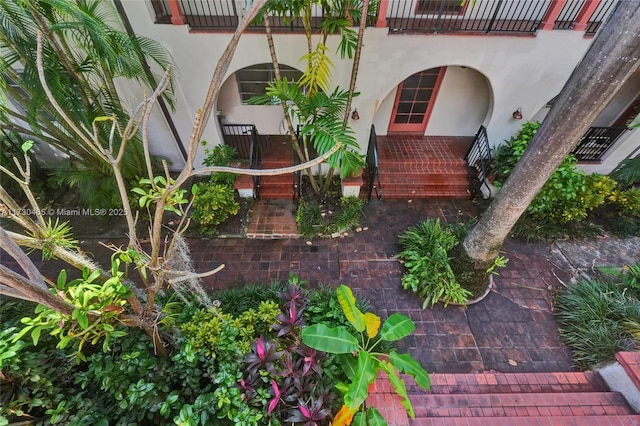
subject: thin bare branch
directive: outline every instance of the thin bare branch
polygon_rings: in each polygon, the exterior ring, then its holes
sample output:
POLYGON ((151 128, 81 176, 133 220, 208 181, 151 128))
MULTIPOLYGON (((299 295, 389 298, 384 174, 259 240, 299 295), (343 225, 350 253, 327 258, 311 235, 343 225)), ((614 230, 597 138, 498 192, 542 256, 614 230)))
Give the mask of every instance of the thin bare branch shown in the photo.
POLYGON ((206 272, 200 273, 185 273, 181 276, 168 280, 168 284, 173 284, 184 281, 192 279, 204 278, 205 277, 210 276, 219 272, 225 268, 225 264, 223 264, 212 270, 206 272))
POLYGON ((46 81, 44 70, 42 50, 43 49, 42 34, 39 30, 37 38, 37 67, 39 78, 47 97, 56 111, 62 118, 65 122, 76 134, 80 139, 97 154, 102 157, 102 154, 87 136, 86 132, 81 131, 56 101, 46 81))

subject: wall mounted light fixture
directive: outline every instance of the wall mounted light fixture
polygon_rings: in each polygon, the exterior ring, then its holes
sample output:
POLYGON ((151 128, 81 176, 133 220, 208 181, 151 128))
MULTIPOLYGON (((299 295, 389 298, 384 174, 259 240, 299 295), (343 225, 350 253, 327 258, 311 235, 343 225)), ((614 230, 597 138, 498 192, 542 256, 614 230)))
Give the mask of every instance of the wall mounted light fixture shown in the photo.
POLYGON ((354 120, 359 120, 360 116, 359 118, 359 114, 357 110, 358 109, 354 109, 351 115, 351 118, 354 120))
POLYGON ((522 113, 522 109, 520 108, 519 108, 515 111, 514 111, 512 115, 513 119, 517 120, 521 120, 523 117, 522 113))

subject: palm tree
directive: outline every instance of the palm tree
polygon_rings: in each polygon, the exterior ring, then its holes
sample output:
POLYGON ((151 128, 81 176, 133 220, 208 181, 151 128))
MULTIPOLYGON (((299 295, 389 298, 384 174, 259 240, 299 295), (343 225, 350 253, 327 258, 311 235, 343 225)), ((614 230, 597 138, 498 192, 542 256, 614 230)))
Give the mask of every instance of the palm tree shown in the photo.
MULTIPOLYGON (((155 87, 155 81, 145 72, 142 57, 164 69, 171 64, 170 54, 157 43, 147 38, 130 36, 109 24, 118 25, 114 11, 98 0, 63 1, 59 0, 5 0, 0 3, 0 91, 4 96, 0 101, 0 128, 3 132, 24 135, 51 145, 69 157, 69 170, 63 172, 63 180, 70 184, 82 184, 85 194, 102 195, 102 199, 92 200, 101 207, 114 203, 112 195, 118 191, 107 190, 100 191, 94 185, 99 182, 113 182, 112 179, 96 179, 95 175, 110 176, 110 166, 80 143, 47 100, 36 71, 36 32, 42 31, 45 43, 43 51, 45 72, 55 98, 74 121, 88 129, 92 128, 95 117, 116 116, 120 122, 127 122, 129 115, 119 96, 113 81, 119 78, 136 81, 148 87, 155 87)), ((132 179, 144 169, 144 160, 139 139, 129 146, 123 170, 126 179, 132 179)), ((98 127, 102 144, 108 144, 109 135, 98 127)))
MULTIPOLYGON (((341 41, 338 49, 342 57, 352 57, 358 43, 358 36, 348 27, 351 23, 347 15, 355 11, 350 0, 319 1, 315 0, 270 0, 263 12, 262 19, 264 24, 271 57, 275 72, 276 81, 271 88, 270 93, 281 101, 292 145, 298 156, 305 162, 310 161, 314 149, 322 154, 328 140, 342 140, 344 148, 334 158, 327 178, 323 184, 319 165, 317 176, 309 169, 305 170, 315 193, 326 192, 329 186, 334 167, 339 165, 343 174, 349 173, 352 169, 360 167, 362 162, 355 152, 357 145, 347 124, 349 111, 347 107, 353 95, 353 86, 346 103, 333 105, 343 113, 336 116, 334 110, 330 113, 318 113, 312 105, 325 105, 325 101, 337 100, 339 97, 323 95, 329 90, 332 63, 327 53, 326 44, 329 34, 340 33, 341 41), (270 24, 272 13, 286 20, 298 18, 302 20, 307 42, 307 54, 303 56, 307 68, 298 82, 282 82, 270 24), (325 13, 321 26, 321 39, 314 49, 312 41, 312 10, 315 4, 322 6, 325 13), (325 121, 329 116, 341 121, 340 115, 347 117, 341 126, 330 126, 336 133, 327 140, 327 122, 323 121, 320 127, 310 125, 314 118, 321 117, 325 121), (307 97, 314 101, 302 103, 292 103, 303 87, 307 97), (300 140, 293 125, 292 114, 298 118, 303 126, 300 140), (324 130, 314 136, 313 132, 320 128, 324 130), (292 87, 295 83, 297 90, 292 87)), ((259 96, 253 103, 269 104, 272 98, 259 96)))

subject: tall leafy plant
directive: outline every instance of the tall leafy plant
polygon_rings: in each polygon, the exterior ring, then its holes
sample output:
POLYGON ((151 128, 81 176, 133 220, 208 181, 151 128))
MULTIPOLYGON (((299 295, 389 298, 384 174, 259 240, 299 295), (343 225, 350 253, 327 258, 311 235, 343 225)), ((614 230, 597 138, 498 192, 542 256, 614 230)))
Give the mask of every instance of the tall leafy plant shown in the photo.
MULTIPOLYGON (((102 148, 119 141, 110 139, 109 127, 92 125, 97 117, 116 117, 120 123, 126 123, 130 117, 127 104, 123 104, 113 81, 121 78, 154 88, 157 84, 153 75, 145 71, 144 59, 166 70, 172 63, 169 53, 158 43, 148 38, 129 35, 117 29, 118 23, 113 9, 104 2, 96 0, 46 0, 30 1, 9 0, 0 2, 0 73, 0 128, 3 132, 26 135, 51 145, 69 157, 69 166, 60 172, 61 179, 68 184, 78 187, 81 195, 93 208, 120 207, 114 180, 99 178, 113 175, 110 165, 93 149, 82 142, 49 101, 38 75, 36 60, 36 36, 39 31, 43 34, 43 69, 54 99, 74 122, 88 129, 94 128, 102 148)), ((130 181, 144 171, 145 161, 140 137, 136 134, 128 146, 121 167, 126 179, 130 181)), ((172 99, 168 90, 167 99, 172 99)))
POLYGON ((366 405, 370 384, 376 380, 379 372, 385 373, 395 392, 401 397, 402 403, 410 417, 414 418, 415 414, 407 392, 405 383, 399 374, 404 373, 410 375, 421 388, 429 391, 430 381, 428 374, 420 364, 408 354, 400 354, 394 349, 388 352, 382 350, 383 342, 395 342, 411 334, 415 328, 413 321, 406 316, 398 313, 392 314, 383 324, 380 317, 370 312, 363 313, 356 305, 356 300, 349 287, 342 285, 337 289, 338 299, 343 311, 353 330, 341 326, 331 327, 321 323, 305 328, 302 332, 302 341, 309 347, 332 354, 340 354, 343 370, 351 382, 339 384, 339 388, 344 394, 344 404, 334 419, 333 426, 339 426, 353 423, 358 425, 375 424, 386 424, 379 411, 366 405))
MULTIPOLYGON (((333 64, 327 52, 327 41, 330 34, 340 34, 340 41, 338 51, 342 58, 348 57, 351 59, 362 44, 362 39, 349 27, 351 23, 350 16, 357 16, 360 3, 347 0, 269 0, 261 18, 264 22, 270 53, 274 67, 277 84, 282 82, 279 71, 279 65, 271 30, 270 17, 273 13, 287 22, 298 17, 302 21, 307 41, 307 52, 301 59, 305 64, 305 70, 298 82, 283 82, 296 86, 299 93, 313 98, 320 93, 329 91, 333 64), (313 9, 318 6, 322 7, 323 17, 320 27, 320 38, 314 48, 312 41, 312 17, 313 9)), ((291 109, 292 101, 287 93, 291 94, 289 90, 277 90, 269 99, 262 98, 259 103, 270 104, 273 97, 279 99, 282 106, 293 148, 301 159, 305 162, 312 159, 315 151, 321 154, 323 147, 315 146, 319 138, 323 138, 328 133, 336 134, 350 132, 347 122, 351 100, 355 93, 355 77, 353 79, 339 114, 334 114, 332 122, 319 123, 319 127, 325 129, 322 136, 315 134, 316 129, 305 126, 315 119, 314 114, 305 114, 299 104, 291 109), (293 124, 294 115, 304 127, 299 135, 293 124), (296 111, 303 112, 304 118, 300 121, 300 115, 296 111)), ((322 182, 323 177, 320 165, 315 175, 309 167, 306 172, 315 193, 325 193, 329 187, 334 168, 340 166, 342 176, 347 176, 351 171, 363 166, 363 159, 356 154, 357 146, 354 138, 355 148, 347 155, 343 155, 344 162, 330 162, 331 167, 326 179, 322 182)), ((366 15, 368 0, 366 0, 361 10, 366 15)), ((333 144, 340 142, 333 137, 333 144)), ((357 65, 352 72, 357 74, 357 65)), ((346 148, 343 153, 350 152, 346 148)))

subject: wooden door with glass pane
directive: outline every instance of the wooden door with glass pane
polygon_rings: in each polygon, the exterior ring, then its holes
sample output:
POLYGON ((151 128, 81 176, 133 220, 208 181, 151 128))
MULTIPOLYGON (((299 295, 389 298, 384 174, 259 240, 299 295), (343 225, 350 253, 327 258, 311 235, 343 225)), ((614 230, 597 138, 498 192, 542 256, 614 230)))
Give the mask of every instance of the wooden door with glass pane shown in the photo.
POLYGON ((413 74, 401 83, 398 87, 395 101, 388 130, 390 132, 401 132, 424 133, 432 110, 435 102, 437 93, 445 72, 446 67, 438 67, 413 74))

